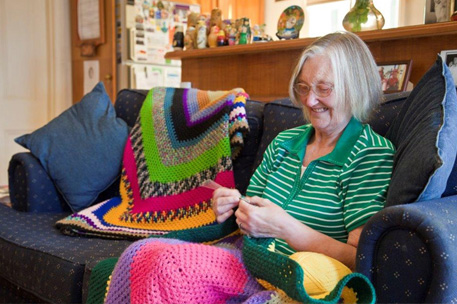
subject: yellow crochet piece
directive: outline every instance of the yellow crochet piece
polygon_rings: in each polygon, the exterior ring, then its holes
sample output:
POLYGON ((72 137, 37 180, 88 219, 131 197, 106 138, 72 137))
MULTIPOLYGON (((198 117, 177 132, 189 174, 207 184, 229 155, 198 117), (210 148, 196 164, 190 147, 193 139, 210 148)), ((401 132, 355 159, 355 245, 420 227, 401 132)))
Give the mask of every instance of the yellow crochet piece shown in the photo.
MULTIPOLYGON (((346 266, 340 262, 323 254, 310 252, 296 252, 289 257, 294 260, 302 267, 304 274, 304 288, 309 296, 316 299, 321 299, 328 295, 336 286, 342 278, 351 273, 351 270, 346 266)), ((344 298, 342 294, 342 299, 347 303, 357 303, 350 301, 357 300, 357 294, 351 289, 345 287, 343 290, 344 298)), ((287 297, 283 291, 263 280, 258 280, 262 286, 269 290, 275 290, 287 297)), ((289 298, 286 303, 294 303, 294 301, 289 298)))

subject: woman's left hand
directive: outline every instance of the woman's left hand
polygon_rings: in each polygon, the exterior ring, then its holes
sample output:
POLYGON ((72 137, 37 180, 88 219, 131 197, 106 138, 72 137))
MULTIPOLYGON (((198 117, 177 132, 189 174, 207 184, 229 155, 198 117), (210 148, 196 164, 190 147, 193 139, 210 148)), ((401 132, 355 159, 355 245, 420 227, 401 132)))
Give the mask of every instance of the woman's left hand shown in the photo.
POLYGON ((250 236, 257 237, 265 237, 284 238, 283 236, 288 222, 295 219, 279 206, 266 199, 255 196, 247 198, 249 203, 242 200, 240 202, 237 210, 235 213, 236 221, 242 232, 250 236))

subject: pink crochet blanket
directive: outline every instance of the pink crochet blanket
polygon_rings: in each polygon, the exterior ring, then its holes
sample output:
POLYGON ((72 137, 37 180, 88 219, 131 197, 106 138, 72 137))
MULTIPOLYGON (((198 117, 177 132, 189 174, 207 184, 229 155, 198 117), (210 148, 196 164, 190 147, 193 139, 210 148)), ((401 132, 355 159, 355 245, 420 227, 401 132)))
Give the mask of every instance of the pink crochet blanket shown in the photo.
POLYGON ((309 296, 304 288, 304 271, 298 263, 287 256, 267 250, 273 240, 244 237, 239 234, 239 230, 230 233, 236 225, 233 217, 222 225, 186 230, 169 234, 165 237, 155 237, 137 241, 127 248, 118 260, 114 259, 102 261, 92 270, 87 303, 158 303, 162 304, 189 303, 243 303, 247 304, 258 303, 374 303, 376 299, 373 287, 366 277, 358 273, 351 273, 341 278, 332 291, 322 298, 317 299, 309 296), (219 235, 227 235, 218 239, 219 235))

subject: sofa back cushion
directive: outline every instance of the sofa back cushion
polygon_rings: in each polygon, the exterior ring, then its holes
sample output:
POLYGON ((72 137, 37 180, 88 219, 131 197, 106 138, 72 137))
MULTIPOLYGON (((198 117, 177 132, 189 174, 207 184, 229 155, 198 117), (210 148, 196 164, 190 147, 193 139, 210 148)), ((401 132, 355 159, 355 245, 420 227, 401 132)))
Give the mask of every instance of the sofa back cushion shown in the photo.
POLYGON ((263 155, 266 149, 271 142, 281 131, 305 124, 305 120, 301 108, 295 106, 289 98, 283 98, 285 99, 280 99, 267 103, 265 106, 263 118, 263 131, 254 162, 252 168, 252 174, 260 164, 263 158, 263 155))
POLYGON ((123 89, 118 92, 115 104, 116 116, 124 120, 130 128, 134 125, 139 114, 142 105, 149 91, 147 90, 123 89))
MULTIPOLYGON (((253 172, 263 159, 263 155, 267 147, 270 143, 281 131, 302 125, 306 123, 302 111, 302 109, 293 104, 289 98, 285 98, 276 100, 266 104, 264 112, 263 132, 253 166, 253 172)), ((385 95, 385 100, 373 113, 369 122, 374 131, 383 136, 385 135, 392 122, 396 117, 400 111, 410 92, 402 92, 385 95)))
POLYGON ((249 125, 249 132, 244 142, 244 146, 237 158, 233 162, 236 188, 243 194, 245 193, 251 177, 253 173, 252 167, 257 154, 257 152, 262 134, 263 126, 263 115, 265 103, 263 102, 248 100, 246 104, 246 112, 249 125))
POLYGON ((394 159, 394 168, 391 183, 388 191, 386 206, 410 203, 418 201, 440 198, 444 191, 456 158, 457 148, 455 141, 457 137, 457 96, 452 76, 448 68, 439 55, 437 61, 422 78, 413 90, 386 135, 393 143, 397 150, 394 159))
POLYGON ((403 92, 388 94, 384 95, 384 99, 378 108, 374 110, 368 122, 374 131, 380 135, 385 136, 392 123, 395 119, 402 108, 403 105, 410 93, 410 91, 405 91, 407 92, 403 92))

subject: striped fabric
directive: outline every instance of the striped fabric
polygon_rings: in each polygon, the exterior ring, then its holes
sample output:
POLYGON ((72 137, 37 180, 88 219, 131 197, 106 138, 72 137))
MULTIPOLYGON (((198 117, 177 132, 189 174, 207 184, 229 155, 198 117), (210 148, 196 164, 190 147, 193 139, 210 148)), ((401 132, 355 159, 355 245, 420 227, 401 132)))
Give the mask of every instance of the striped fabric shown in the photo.
POLYGON ((121 198, 114 198, 71 215, 56 224, 64 233, 94 235, 104 237, 132 239, 146 237, 152 234, 161 235, 173 231, 193 228, 215 224, 215 215, 211 208, 212 190, 200 186, 207 178, 227 187, 235 187, 233 172, 232 158, 238 154, 243 144, 243 137, 248 131, 245 107, 247 95, 242 89, 227 91, 205 91, 194 89, 179 89, 158 87, 151 90, 144 101, 137 120, 131 131, 124 150, 120 188, 121 198))
MULTIPOLYGON (((346 242, 350 231, 364 224, 370 217, 383 208, 393 166, 393 155, 395 150, 391 142, 375 133, 368 125, 363 125, 352 119, 341 136, 333 152, 310 163, 300 178, 306 145, 313 131, 312 126, 308 125, 284 131, 277 136, 267 149, 263 161, 252 177, 247 193, 250 197, 255 195, 268 199, 282 207, 292 216, 310 227, 339 241, 346 242)), ((290 255, 295 252, 285 241, 277 238, 275 249, 279 252, 290 255)))

